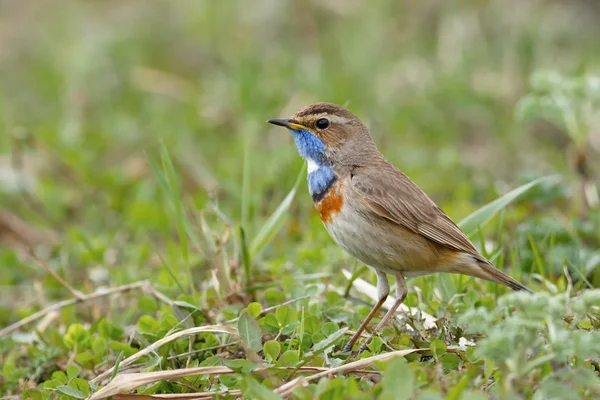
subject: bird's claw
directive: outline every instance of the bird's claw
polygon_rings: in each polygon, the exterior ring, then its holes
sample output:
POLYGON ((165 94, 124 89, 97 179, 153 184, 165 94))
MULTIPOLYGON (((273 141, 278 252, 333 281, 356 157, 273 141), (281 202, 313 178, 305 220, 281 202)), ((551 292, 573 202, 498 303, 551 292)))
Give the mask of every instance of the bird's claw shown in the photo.
POLYGON ((347 354, 352 352, 352 346, 349 342, 347 345, 346 343, 346 347, 345 345, 342 351, 342 354, 347 354))

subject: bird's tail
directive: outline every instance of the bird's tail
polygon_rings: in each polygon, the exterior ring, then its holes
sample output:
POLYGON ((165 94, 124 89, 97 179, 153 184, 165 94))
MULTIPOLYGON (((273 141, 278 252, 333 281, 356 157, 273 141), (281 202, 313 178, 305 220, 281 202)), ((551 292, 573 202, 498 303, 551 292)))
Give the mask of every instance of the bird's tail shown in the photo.
POLYGON ((486 275, 484 278, 485 279, 502 284, 506 286, 515 291, 525 291, 530 293, 534 293, 525 286, 516 280, 506 274, 495 267, 491 263, 481 260, 477 260, 478 264, 486 275))

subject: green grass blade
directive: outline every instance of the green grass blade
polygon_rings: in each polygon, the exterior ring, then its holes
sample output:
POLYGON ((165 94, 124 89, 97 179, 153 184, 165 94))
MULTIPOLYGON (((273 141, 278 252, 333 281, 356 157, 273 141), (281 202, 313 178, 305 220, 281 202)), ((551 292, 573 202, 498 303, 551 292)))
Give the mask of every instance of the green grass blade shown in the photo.
POLYGON ((112 381, 116 376, 119 370, 119 367, 122 360, 124 356, 124 351, 120 351, 120 352, 117 357, 115 364, 115 365, 111 374, 110 381, 112 381))
POLYGON ((251 175, 251 165, 250 161, 251 153, 251 139, 247 137, 245 141, 243 156, 242 179, 241 213, 241 224, 244 229, 248 229, 249 214, 250 204, 251 189, 250 185, 251 175))
POLYGON ((248 243, 244 228, 240 226, 239 230, 241 258, 241 262, 243 266, 245 286, 250 287, 252 280, 252 258, 249 251, 247 242, 248 243))
POLYGON ((512 202, 539 184, 544 183, 556 184, 559 180, 559 176, 549 176, 540 178, 514 189, 495 200, 477 210, 458 223, 459 227, 468 234, 471 233, 480 226, 482 226, 490 220, 512 202))
POLYGON ((160 146, 161 160, 161 168, 149 157, 146 157, 158 181, 159 186, 168 200, 176 217, 177 229, 181 245, 183 257, 189 277, 190 286, 193 292, 196 292, 193 283, 192 274, 189 259, 189 246, 188 237, 186 233, 186 221, 181 198, 179 186, 175 169, 165 145, 161 142, 160 146))
POLYGON ((549 279, 549 277, 546 273, 545 267, 544 265, 544 261, 540 253, 538 248, 535 243, 534 239, 530 233, 527 234, 527 235, 530 246, 534 256, 535 263, 536 263, 539 274, 545 279, 549 279))
POLYGON ((182 247, 183 258, 189 266, 189 248, 188 239, 185 230, 185 223, 184 219, 185 217, 182 204, 178 182, 174 167, 168 151, 161 141, 161 157, 162 165, 169 191, 167 194, 170 195, 171 199, 176 215, 177 228, 182 247))
POLYGON ((175 274, 166 261, 163 256, 159 253, 158 256, 163 266, 168 272, 171 277, 182 293, 186 293, 186 291, 181 283, 175 274))
POLYGON ((567 261, 568 266, 573 270, 576 271, 580 278, 585 284, 589 289, 594 289, 594 285, 587 279, 585 275, 581 270, 581 269, 576 266, 575 263, 567 261))
POLYGON ((281 227, 283 221, 294 197, 302 177, 303 177, 306 169, 306 164, 305 162, 297 177, 294 185, 292 189, 265 223, 253 240, 250 247, 250 255, 254 256, 268 243, 281 227))

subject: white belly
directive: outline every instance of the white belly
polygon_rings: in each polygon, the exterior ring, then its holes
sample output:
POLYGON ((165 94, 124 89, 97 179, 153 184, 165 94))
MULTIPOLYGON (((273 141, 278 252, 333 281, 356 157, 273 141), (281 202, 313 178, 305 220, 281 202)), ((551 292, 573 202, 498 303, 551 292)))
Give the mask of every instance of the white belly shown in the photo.
POLYGON ((424 275, 441 270, 443 266, 430 265, 433 260, 428 256, 437 254, 427 240, 398 226, 373 216, 370 210, 362 210, 345 203, 340 212, 328 222, 324 224, 327 230, 335 242, 349 254, 368 266, 391 274, 400 271, 407 277, 424 275))

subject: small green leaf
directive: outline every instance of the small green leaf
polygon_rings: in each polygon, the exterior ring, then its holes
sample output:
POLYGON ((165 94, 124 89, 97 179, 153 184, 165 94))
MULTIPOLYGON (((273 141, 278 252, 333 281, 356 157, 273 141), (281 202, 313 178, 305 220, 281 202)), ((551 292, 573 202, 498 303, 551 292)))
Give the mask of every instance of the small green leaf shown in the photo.
POLYGON ((280 366, 296 366, 296 363, 297 365, 299 359, 298 352, 293 350, 289 350, 285 352, 284 352, 279 359, 277 364, 280 366))
POLYGON ((378 336, 374 336, 371 341, 368 345, 369 350, 374 354, 378 354, 381 350, 383 343, 382 339, 378 336))
POLYGON ((256 302, 253 302, 248 305, 247 310, 248 314, 249 314, 254 318, 258 317, 260 314, 262 310, 262 306, 260 303, 256 302))
MULTIPOLYGON (((164 329, 164 330, 169 331, 176 327, 178 324, 179 326, 180 321, 174 314, 168 313, 163 313, 160 320, 160 328, 164 329)), ((154 334, 159 334, 160 330, 159 328, 159 330, 154 334)))
POLYGON ((379 398, 383 400, 407 400, 412 397, 414 390, 414 372, 403 357, 397 357, 390 361, 383 375, 382 386, 382 392, 379 398))
POLYGON ((201 362, 199 366, 214 366, 223 365, 223 361, 221 357, 217 356, 213 356, 211 357, 210 357, 201 362))
POLYGON ((79 372, 80 371, 78 367, 74 365, 68 365, 66 369, 66 373, 67 377, 69 380, 74 378, 78 376, 79 372))
POLYGON ((347 326, 343 328, 338 330, 334 332, 327 337, 323 340, 315 344, 313 350, 313 355, 316 355, 317 353, 322 351, 334 344, 337 340, 343 336, 348 329, 347 326))
POLYGON ((59 381, 64 384, 67 384, 68 382, 68 378, 66 374, 62 371, 56 371, 52 373, 52 379, 55 380, 59 381))
POLYGON ((336 323, 332 322, 327 322, 321 327, 320 332, 326 337, 330 336, 331 335, 339 330, 339 326, 336 323))
POLYGON ((126 357, 128 357, 136 353, 138 351, 129 345, 128 344, 115 341, 110 341, 109 343, 109 347, 114 350, 117 351, 121 352, 122 351, 126 357))
POLYGON ((107 339, 120 340, 124 334, 124 329, 121 327, 106 320, 101 320, 98 325, 98 331, 99 335, 107 339))
POLYGON ((460 357, 457 355, 453 353, 446 353, 440 358, 440 362, 441 362, 443 367, 448 370, 457 370, 460 365, 460 357))
POLYGON ((76 349, 80 350, 85 348, 89 341, 90 335, 88 331, 80 324, 76 323, 71 325, 70 325, 66 333, 63 338, 65 345, 70 349, 76 349))
POLYGON ((59 381, 54 379, 48 379, 50 380, 46 380, 42 385, 43 388, 46 389, 54 389, 61 385, 63 383, 59 381))
POLYGON ((257 321, 251 316, 247 312, 243 312, 238 321, 238 330, 244 344, 248 347, 257 352, 262 350, 262 333, 259 325, 257 321))
POLYGON ((29 389, 25 392, 23 394, 21 397, 22 400, 42 400, 43 396, 40 390, 33 388, 34 389, 29 389))
POLYGON ((75 357, 76 362, 86 368, 90 368, 93 367, 97 360, 95 356, 91 353, 87 351, 77 354, 76 359, 75 357))
POLYGON ((310 315, 312 316, 307 316, 304 321, 304 329, 306 333, 313 334, 317 331, 318 331, 320 326, 320 322, 318 318, 316 316, 310 315))
POLYGON ((160 323, 154 318, 148 315, 144 315, 139 318, 139 319, 137 324, 138 328, 141 332, 148 333, 156 333, 156 332, 160 327, 160 323))
POLYGON ((230 389, 239 387, 239 383, 240 377, 239 379, 238 375, 232 375, 234 374, 230 375, 221 375, 219 378, 221 384, 230 389))
POLYGON ((460 399, 463 400, 488 400, 489 398, 484 392, 480 391, 468 390, 470 391, 466 391, 461 395, 460 399))
POLYGON ((85 379, 76 377, 77 378, 73 378, 69 383, 69 386, 82 392, 86 398, 89 395, 90 389, 88 382, 85 379))
POLYGON ((107 340, 103 337, 96 337, 92 344, 92 348, 94 355, 99 356, 103 356, 108 348, 108 344, 107 340))
POLYGON ((149 314, 156 312, 157 309, 157 305, 153 298, 147 297, 141 297, 138 301, 138 307, 140 311, 144 313, 149 314))
POLYGON ((285 295, 280 291, 276 289, 272 288, 265 290, 264 297, 264 299, 268 306, 274 306, 284 301, 285 301, 285 295))
POLYGON ((241 386, 244 398, 251 399, 274 400, 282 400, 282 397, 277 394, 260 383, 251 376, 244 376, 241 386))
POLYGON ((274 340, 270 340, 266 342, 265 343, 263 349, 264 355, 269 357, 268 361, 271 362, 275 360, 276 360, 280 353, 281 347, 280 343, 278 341, 274 340))
POLYGON ((265 325, 269 327, 276 328, 278 331, 280 328, 279 323, 276 317, 272 314, 268 314, 263 318, 262 317, 261 322, 265 325))
POLYGON ((258 364, 247 360, 241 359, 235 359, 233 360, 228 360, 224 361, 224 365, 239 373, 246 374, 252 372, 256 368, 258 364))
POLYGON ((77 399, 85 399, 86 395, 78 389, 65 385, 61 385, 56 388, 58 392, 77 399))
POLYGON ((281 327, 284 327, 292 323, 297 322, 297 310, 287 306, 283 306, 276 309, 276 317, 281 327))
POLYGON ((431 350, 435 359, 437 360, 446 353, 447 347, 445 343, 441 340, 436 340, 431 341, 430 348, 431 350))
POLYGON ((184 308, 189 310, 194 311, 198 310, 198 307, 194 305, 184 301, 174 301, 173 304, 179 307, 184 308))

